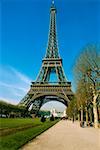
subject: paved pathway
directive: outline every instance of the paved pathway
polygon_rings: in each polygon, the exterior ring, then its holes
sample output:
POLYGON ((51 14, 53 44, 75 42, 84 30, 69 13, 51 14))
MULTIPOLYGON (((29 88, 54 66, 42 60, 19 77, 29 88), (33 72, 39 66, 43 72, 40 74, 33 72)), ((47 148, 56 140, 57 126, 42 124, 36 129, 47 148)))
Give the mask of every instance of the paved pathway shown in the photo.
POLYGON ((99 129, 89 128, 83 128, 79 127, 79 123, 77 122, 73 123, 70 121, 62 120, 48 130, 43 133, 33 140, 27 144, 21 149, 24 150, 100 150, 100 131, 99 129))

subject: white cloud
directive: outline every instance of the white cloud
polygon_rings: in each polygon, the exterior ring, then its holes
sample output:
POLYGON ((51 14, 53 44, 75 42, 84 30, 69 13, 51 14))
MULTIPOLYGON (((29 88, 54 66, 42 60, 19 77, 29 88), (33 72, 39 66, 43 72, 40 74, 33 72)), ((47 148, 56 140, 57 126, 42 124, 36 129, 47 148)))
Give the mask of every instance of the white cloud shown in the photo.
POLYGON ((20 103, 19 102, 26 94, 30 87, 31 81, 31 79, 14 68, 10 66, 4 67, 4 66, 0 68, 0 100, 4 100, 8 102, 10 102, 14 104, 20 103))
POLYGON ((9 68, 14 72, 12 73, 15 73, 18 78, 19 76, 19 79, 28 84, 31 83, 31 80, 25 75, 21 73, 14 68, 10 66, 9 68))
POLYGON ((12 88, 18 90, 20 90, 24 92, 27 92, 27 89, 19 86, 17 85, 8 84, 0 81, 0 86, 3 86, 7 88, 12 88))

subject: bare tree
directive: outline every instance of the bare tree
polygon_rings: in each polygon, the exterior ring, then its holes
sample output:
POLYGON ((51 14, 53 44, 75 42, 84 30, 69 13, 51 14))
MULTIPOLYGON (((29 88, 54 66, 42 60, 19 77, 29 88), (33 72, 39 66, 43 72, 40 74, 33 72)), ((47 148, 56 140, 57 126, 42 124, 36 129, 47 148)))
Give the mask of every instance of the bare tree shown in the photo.
POLYGON ((97 99, 99 99, 99 104, 100 102, 100 96, 99 98, 100 90, 99 91, 100 83, 100 57, 98 53, 100 50, 100 48, 95 45, 90 45, 86 46, 83 50, 83 51, 79 57, 74 68, 76 83, 77 83, 77 91, 78 91, 76 95, 84 93, 82 98, 82 94, 81 96, 81 101, 85 101, 83 102, 88 103, 88 99, 90 101, 92 101, 93 106, 94 122, 94 127, 97 128, 98 126, 98 121, 97 104, 97 99), (84 81, 83 83, 85 84, 81 84, 80 88, 79 87, 79 84, 82 83, 82 79, 84 81), (81 90, 78 90, 78 88, 80 89, 81 90), (79 93, 79 92, 81 91, 81 93, 79 93), (90 97, 89 95, 90 92, 90 97), (84 100, 82 99, 85 98, 84 100), (83 93, 82 91, 83 90, 83 93))

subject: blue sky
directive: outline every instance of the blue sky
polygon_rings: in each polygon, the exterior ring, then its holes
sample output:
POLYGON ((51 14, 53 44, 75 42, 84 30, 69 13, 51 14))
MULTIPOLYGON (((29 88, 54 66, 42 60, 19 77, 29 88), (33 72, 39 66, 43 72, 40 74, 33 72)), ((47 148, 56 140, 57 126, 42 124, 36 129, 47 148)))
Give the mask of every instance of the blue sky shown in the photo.
MULTIPOLYGON (((48 39, 49 21, 51 0, 0 0, 0 59, 0 98, 9 102, 17 104, 27 92, 29 88, 30 82, 35 80, 38 73, 41 67, 42 59, 45 55, 47 44, 48 39)), ((55 4, 57 9, 57 35, 60 55, 63 59, 63 65, 66 76, 68 80, 72 82, 72 86, 74 90, 73 66, 83 47, 89 43, 99 43, 100 41, 100 0, 55 0, 55 4)), ((55 105, 59 107, 64 107, 58 104, 55 105)))

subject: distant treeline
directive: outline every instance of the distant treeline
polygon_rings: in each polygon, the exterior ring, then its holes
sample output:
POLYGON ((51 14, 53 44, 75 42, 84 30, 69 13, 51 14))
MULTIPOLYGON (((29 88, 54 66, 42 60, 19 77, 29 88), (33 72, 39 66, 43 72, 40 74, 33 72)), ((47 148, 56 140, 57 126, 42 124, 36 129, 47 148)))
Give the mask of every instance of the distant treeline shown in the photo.
POLYGON ((5 101, 0 101, 0 117, 14 118, 17 117, 30 117, 30 112, 24 107, 16 105, 13 105, 9 103, 3 102, 5 101))
MULTIPOLYGON (((7 118, 11 118, 22 117, 23 118, 28 117, 32 117, 32 111, 30 110, 31 111, 27 110, 27 108, 26 107, 22 107, 22 106, 15 105, 2 101, 0 101, 0 117, 2 118, 6 117, 7 118)), ((50 111, 48 111, 40 110, 37 115, 37 117, 46 116, 50 116, 50 111)))

